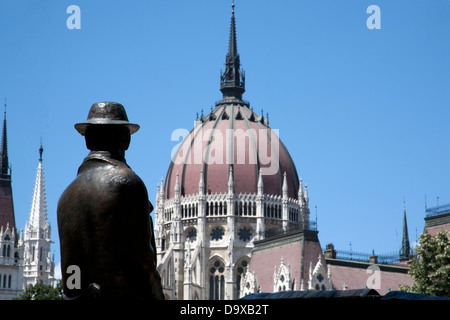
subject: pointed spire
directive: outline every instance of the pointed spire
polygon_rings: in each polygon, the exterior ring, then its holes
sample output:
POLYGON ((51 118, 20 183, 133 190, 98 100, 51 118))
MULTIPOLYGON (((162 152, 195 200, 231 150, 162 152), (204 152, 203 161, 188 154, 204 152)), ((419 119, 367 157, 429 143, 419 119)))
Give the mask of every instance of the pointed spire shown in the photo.
POLYGON ((204 194, 205 192, 205 188, 204 179, 203 168, 200 173, 199 188, 199 194, 204 194))
POLYGON ((242 95, 245 91, 245 76, 244 72, 240 70, 240 59, 237 50, 236 23, 235 21, 234 0, 232 6, 232 14, 231 21, 229 42, 228 51, 226 58, 226 66, 225 70, 221 75, 221 90, 223 94, 223 101, 227 100, 228 101, 242 100, 242 95))
POLYGON ((300 204, 300 205, 304 204, 305 200, 304 201, 303 187, 302 178, 300 178, 299 183, 298 196, 298 200, 300 204))
POLYGON ((2 139, 0 159, 0 178, 3 179, 8 179, 8 181, 11 177, 10 175, 9 164, 7 148, 7 130, 6 109, 6 98, 5 100, 4 117, 3 124, 2 139))
POLYGON ((228 188, 228 192, 229 194, 233 194, 234 192, 234 181, 233 170, 232 166, 229 167, 229 171, 228 188))
POLYGON ((288 193, 288 189, 287 180, 286 172, 284 172, 283 180, 283 184, 282 188, 283 198, 287 198, 288 193))
POLYGON ((163 178, 161 178, 160 189, 160 200, 163 200, 164 198, 164 192, 165 194, 164 190, 165 186, 164 187, 164 182, 163 178))
POLYGON ((42 159, 43 152, 42 139, 41 141, 41 145, 39 151, 40 156, 39 161, 42 162, 43 158, 42 159))
POLYGON ((409 260, 410 256, 410 248, 408 232, 407 227, 406 210, 405 206, 405 202, 404 202, 403 227, 402 246, 400 250, 400 261, 402 261, 409 260))
POLYGON ((42 157, 43 149, 42 144, 39 150, 40 156, 39 163, 37 171, 35 184, 30 215, 29 225, 33 228, 46 229, 48 226, 47 209, 45 188, 44 177, 44 172, 42 164, 42 157))
POLYGON ((309 204, 309 202, 308 189, 307 184, 305 184, 305 193, 304 197, 306 206, 310 205, 309 204))
POLYGON ((258 180, 257 191, 258 195, 262 195, 264 192, 264 188, 262 176, 262 172, 260 168, 259 170, 258 180))
POLYGON ((176 177, 174 189, 175 197, 177 197, 178 198, 180 194, 179 177, 179 175, 177 171, 176 177))

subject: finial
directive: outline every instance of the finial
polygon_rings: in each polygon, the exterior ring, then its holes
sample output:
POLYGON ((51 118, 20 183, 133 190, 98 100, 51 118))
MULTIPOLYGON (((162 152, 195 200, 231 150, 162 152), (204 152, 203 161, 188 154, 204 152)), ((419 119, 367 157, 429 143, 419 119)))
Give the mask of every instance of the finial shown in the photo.
POLYGON ((234 6, 235 8, 234 0, 232 2, 232 12, 234 15, 234 6))
POLYGON ((42 136, 41 138, 41 142, 39 150, 40 156, 40 157, 39 161, 42 162, 43 147, 42 144, 42 136))

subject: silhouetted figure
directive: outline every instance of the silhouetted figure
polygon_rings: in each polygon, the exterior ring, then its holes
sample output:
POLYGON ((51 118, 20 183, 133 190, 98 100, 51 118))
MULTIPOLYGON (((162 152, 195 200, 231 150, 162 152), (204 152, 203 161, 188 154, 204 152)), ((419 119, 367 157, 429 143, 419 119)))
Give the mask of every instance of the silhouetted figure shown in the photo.
POLYGON ((112 102, 100 102, 92 105, 86 122, 75 124, 76 131, 85 136, 87 148, 91 151, 79 168, 77 176, 60 197, 57 211, 60 242, 62 278, 65 299, 131 299, 135 300, 164 299, 162 289, 160 276, 156 269, 156 247, 154 241, 153 227, 150 215, 153 207, 149 201, 147 190, 143 182, 130 168, 126 163, 125 152, 129 147, 131 135, 139 129, 139 125, 129 123, 124 107, 120 104, 112 102), (67 280, 72 275, 66 271, 70 265, 78 265, 81 275, 81 288, 72 288, 73 284, 68 286, 67 280))

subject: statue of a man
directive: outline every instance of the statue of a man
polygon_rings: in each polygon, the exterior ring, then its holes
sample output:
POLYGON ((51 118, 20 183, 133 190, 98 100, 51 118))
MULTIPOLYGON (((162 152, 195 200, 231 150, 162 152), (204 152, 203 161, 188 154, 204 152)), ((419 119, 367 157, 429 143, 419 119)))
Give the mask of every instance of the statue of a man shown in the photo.
POLYGON ((57 213, 61 255, 61 263, 64 298, 69 299, 132 299, 137 300, 164 299, 160 276, 156 269, 156 249, 150 212, 154 209, 148 198, 147 190, 143 182, 128 166, 125 159, 125 152, 129 147, 131 135, 139 129, 139 125, 130 123, 123 106, 113 102, 100 102, 92 105, 86 122, 75 124, 76 131, 85 136, 87 148, 91 151, 79 168, 76 179, 69 185, 59 199, 57 213), (80 285, 78 286, 67 269, 71 265, 77 266, 80 273, 80 285))

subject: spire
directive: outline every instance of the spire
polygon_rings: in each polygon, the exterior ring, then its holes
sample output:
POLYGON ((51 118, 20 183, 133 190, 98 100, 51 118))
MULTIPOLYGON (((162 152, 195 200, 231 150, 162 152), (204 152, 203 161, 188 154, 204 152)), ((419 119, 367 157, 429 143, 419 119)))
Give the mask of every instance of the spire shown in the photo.
POLYGON ((176 198, 179 198, 180 194, 179 179, 179 175, 177 171, 176 178, 174 189, 174 193, 176 198))
POLYGON ((42 157, 43 149, 42 144, 39 150, 40 155, 35 184, 30 215, 30 219, 29 223, 31 227, 36 228, 42 229, 46 229, 48 226, 47 210, 45 189, 44 178, 44 173, 42 163, 42 157))
POLYGON ((264 187, 263 182, 261 169, 259 169, 258 182, 257 187, 257 191, 258 195, 262 195, 264 192, 264 187))
POLYGON ((242 95, 245 91, 245 76, 244 72, 240 70, 240 59, 237 50, 236 24, 235 21, 234 0, 232 6, 232 12, 230 32, 229 41, 228 52, 226 56, 225 71, 222 73, 221 71, 221 80, 220 78, 221 85, 220 89, 223 94, 223 100, 221 100, 225 102, 234 101, 242 101, 242 95))
POLYGON ((309 205, 309 201, 308 190, 307 184, 305 184, 305 191, 304 196, 305 204, 308 208, 309 205))
POLYGON ((199 193, 200 194, 204 194, 205 192, 204 177, 203 173, 203 169, 201 169, 199 183, 198 187, 199 193))
POLYGON ((283 177, 283 181, 282 190, 283 198, 287 198, 288 193, 288 189, 287 180, 286 172, 285 171, 283 177))
POLYGON ((234 183, 233 170, 232 166, 229 167, 229 171, 228 188, 228 192, 229 194, 233 194, 234 192, 234 183))
POLYGON ((300 178, 299 183, 298 196, 298 200, 301 205, 303 205, 305 201, 304 199, 303 190, 303 185, 302 178, 300 178))
POLYGON ((4 117, 3 126, 2 137, 1 152, 1 156, 0 163, 1 161, 0 172, 0 179, 5 179, 9 180, 11 177, 9 167, 9 165, 7 147, 7 131, 6 110, 6 99, 5 102, 4 117))
POLYGON ((0 226, 5 227, 9 224, 10 228, 15 228, 15 220, 13 200, 12 194, 11 175, 11 170, 9 165, 7 147, 7 132, 6 109, 6 98, 5 100, 4 119, 3 124, 2 139, 0 153, 0 219, 0 226))
POLYGON ((403 231, 402 242, 402 246, 400 250, 400 261, 402 261, 409 260, 410 256, 410 247, 408 234, 407 225, 406 212, 405 203, 404 201, 404 205, 403 224, 403 231))

